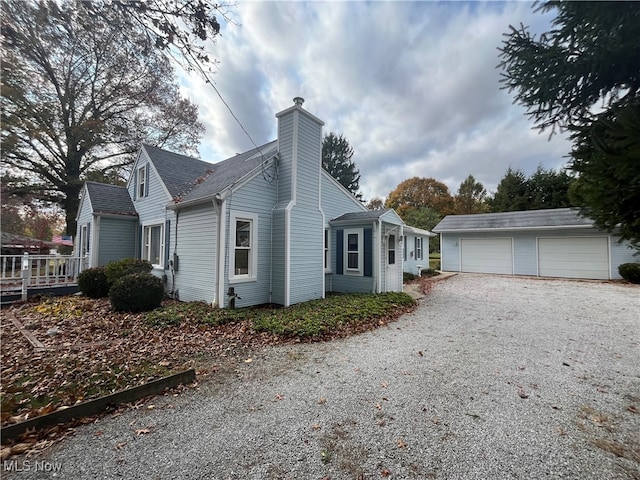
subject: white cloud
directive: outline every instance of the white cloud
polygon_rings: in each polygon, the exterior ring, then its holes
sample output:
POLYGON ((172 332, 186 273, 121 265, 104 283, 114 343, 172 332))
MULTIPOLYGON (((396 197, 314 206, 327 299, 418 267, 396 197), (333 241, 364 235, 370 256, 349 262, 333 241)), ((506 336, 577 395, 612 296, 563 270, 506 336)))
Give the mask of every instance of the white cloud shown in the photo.
MULTIPOLYGON (((306 109, 325 121, 325 130, 343 133, 355 150, 354 159, 362 175, 360 184, 365 197, 385 196, 401 182, 413 176, 433 177, 447 184, 453 193, 465 177, 472 173, 489 190, 494 189, 510 165, 531 174, 540 163, 547 168, 563 167, 570 145, 560 136, 549 142, 547 135, 533 131, 522 107, 512 104, 512 95, 500 89, 497 48, 510 24, 528 23, 537 31, 547 30, 549 18, 532 11, 529 3, 473 2, 309 2, 252 2, 239 4, 234 14, 243 26, 225 25, 213 53, 222 62, 214 78, 218 89, 258 145, 276 137, 276 112, 289 106, 294 96, 304 96, 306 109)), ((253 145, 209 86, 189 76, 184 92, 200 106, 200 115, 208 130, 201 149, 203 158, 216 162, 253 145)))

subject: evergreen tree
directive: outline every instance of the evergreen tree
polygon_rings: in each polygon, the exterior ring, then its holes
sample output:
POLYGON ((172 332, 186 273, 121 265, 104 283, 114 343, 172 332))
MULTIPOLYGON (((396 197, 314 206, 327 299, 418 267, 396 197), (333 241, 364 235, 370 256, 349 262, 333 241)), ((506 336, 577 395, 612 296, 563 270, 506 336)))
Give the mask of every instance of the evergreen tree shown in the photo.
POLYGON ((342 134, 338 135, 332 132, 324 136, 322 150, 322 165, 324 169, 348 190, 355 195, 358 199, 362 201, 362 195, 359 191, 359 185, 360 175, 355 163, 352 159, 354 151, 348 141, 344 138, 342 134))
POLYGON ((460 185, 457 193, 454 199, 456 212, 458 214, 467 214, 480 213, 486 210, 485 198, 487 193, 482 183, 476 181, 473 175, 469 175, 460 185))
POLYGON ((552 135, 557 129, 569 131, 573 146, 569 168, 579 174, 573 197, 580 201, 581 212, 594 220, 596 226, 608 231, 618 230, 622 237, 640 246, 640 156, 638 152, 640 141, 640 27, 640 8, 637 2, 583 2, 550 0, 536 5, 537 11, 557 13, 550 30, 536 38, 525 26, 513 27, 499 49, 504 87, 515 95, 515 101, 523 105, 539 130, 551 129, 552 135))

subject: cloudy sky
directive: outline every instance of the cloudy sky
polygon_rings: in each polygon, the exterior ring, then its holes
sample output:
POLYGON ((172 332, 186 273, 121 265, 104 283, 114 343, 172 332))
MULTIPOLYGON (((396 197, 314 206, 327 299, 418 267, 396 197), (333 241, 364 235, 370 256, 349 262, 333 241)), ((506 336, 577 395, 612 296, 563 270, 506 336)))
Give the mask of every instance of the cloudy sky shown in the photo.
MULTIPOLYGON (((277 2, 240 2, 230 13, 236 24, 223 24, 222 34, 211 52, 221 62, 213 78, 220 93, 258 145, 276 138, 275 113, 292 105, 293 96, 305 97, 304 108, 325 121, 325 132, 343 133, 355 151, 354 160, 361 173, 361 190, 365 198, 386 197, 400 182, 413 176, 432 177, 445 183, 454 195, 461 181, 471 174, 492 193, 509 166, 523 170, 528 176, 541 164, 546 168, 561 168, 571 147, 564 137, 538 133, 507 91, 500 90, 497 49, 510 25, 528 24, 535 33, 548 30, 552 16, 533 12, 530 2, 277 2)), ((211 88, 194 78, 183 79, 183 93, 199 105, 200 119, 208 129, 200 148, 201 159, 214 162, 254 147, 211 88)))

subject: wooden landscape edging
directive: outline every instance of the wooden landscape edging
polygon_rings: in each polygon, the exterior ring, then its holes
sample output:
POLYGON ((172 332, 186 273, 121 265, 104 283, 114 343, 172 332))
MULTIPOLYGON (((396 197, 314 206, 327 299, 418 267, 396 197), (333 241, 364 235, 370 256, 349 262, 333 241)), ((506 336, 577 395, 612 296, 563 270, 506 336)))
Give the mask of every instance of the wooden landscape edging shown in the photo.
POLYGON ((35 429, 79 419, 83 417, 94 415, 103 411, 108 407, 135 401, 147 396, 156 395, 169 388, 173 388, 181 384, 186 385, 195 381, 195 372, 193 368, 166 377, 95 399, 86 401, 70 407, 1 428, 0 432, 2 443, 9 439, 13 439, 30 429, 35 429))

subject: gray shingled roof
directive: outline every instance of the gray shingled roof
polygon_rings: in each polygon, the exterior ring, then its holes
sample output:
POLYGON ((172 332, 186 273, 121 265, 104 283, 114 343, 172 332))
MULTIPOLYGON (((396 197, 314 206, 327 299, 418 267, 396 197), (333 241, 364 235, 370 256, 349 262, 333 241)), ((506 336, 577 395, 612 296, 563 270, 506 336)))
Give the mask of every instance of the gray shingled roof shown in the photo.
POLYGON ((366 211, 347 213, 340 216, 336 218, 331 220, 331 222, 348 221, 360 221, 375 220, 381 217, 386 213, 393 209, 385 208, 383 209, 366 211))
POLYGON ((190 202, 205 198, 209 198, 221 192, 261 165, 262 162, 271 158, 277 153, 277 139, 259 147, 259 149, 255 149, 239 154, 215 164, 209 166, 214 170, 207 176, 205 180, 197 185, 190 191, 181 197, 181 202, 190 202))
POLYGON ((197 183, 198 179, 203 178, 210 174, 214 168, 214 164, 187 156, 171 152, 145 144, 143 146, 160 177, 168 190, 172 198, 181 197, 191 191, 197 183))
POLYGON ((553 209, 507 212, 482 214, 458 215, 448 215, 432 230, 436 232, 476 231, 495 230, 538 229, 547 228, 588 227, 593 225, 593 220, 579 215, 577 209, 567 208, 559 209, 553 209))
POLYGON ((127 190, 125 187, 99 183, 95 182, 86 182, 88 192, 93 212, 96 213, 102 213, 128 215, 137 216, 137 213, 127 190))

